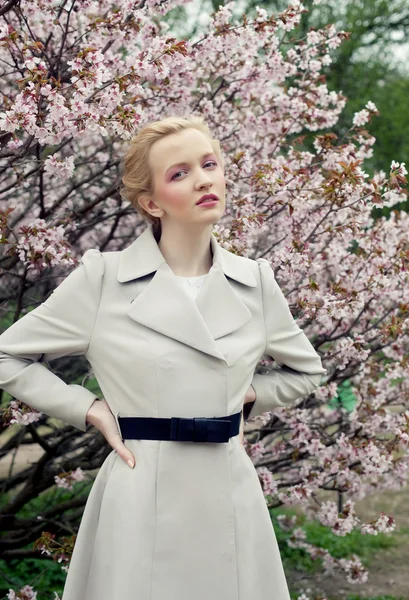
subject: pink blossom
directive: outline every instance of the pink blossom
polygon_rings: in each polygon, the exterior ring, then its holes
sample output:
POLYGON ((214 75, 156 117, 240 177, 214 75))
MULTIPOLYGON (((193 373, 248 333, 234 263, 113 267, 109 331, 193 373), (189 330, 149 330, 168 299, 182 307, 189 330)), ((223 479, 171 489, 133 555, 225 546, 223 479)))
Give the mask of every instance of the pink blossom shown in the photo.
POLYGON ((367 111, 374 112, 378 112, 378 110, 376 106, 372 101, 368 101, 366 105, 364 106, 369 110, 367 111))
POLYGON ((366 124, 369 120, 370 113, 368 110, 364 109, 354 114, 353 121, 353 125, 356 126, 362 126, 366 124))
POLYGON ((338 509, 335 502, 323 502, 318 514, 318 518, 322 524, 331 527, 333 533, 343 536, 351 532, 354 527, 359 523, 359 521, 354 512, 354 503, 349 499, 345 504, 342 514, 338 514, 338 509))
POLYGON ((315 46, 319 44, 324 38, 321 33, 314 30, 312 30, 307 33, 307 42, 309 45, 313 45, 315 46))
POLYGON ((39 411, 29 408, 29 410, 24 410, 20 407, 16 401, 11 400, 9 404, 11 415, 9 422, 10 424, 17 423, 25 426, 31 423, 36 422, 42 418, 43 414, 39 411))
POLYGON ((257 468, 257 473, 262 482, 263 491, 265 496, 275 496, 277 493, 277 484, 272 474, 267 468, 263 467, 257 468))
POLYGON ((74 157, 70 156, 64 159, 59 159, 54 155, 48 157, 45 161, 44 166, 44 171, 48 173, 51 176, 55 177, 59 180, 63 180, 67 179, 73 175, 74 169, 74 157))
POLYGON ((25 586, 21 588, 18 592, 16 592, 10 588, 7 596, 8 600, 37 600, 37 592, 35 592, 33 587, 29 585, 25 585, 25 586))
POLYGON ((314 72, 317 72, 321 70, 322 64, 320 60, 311 60, 309 64, 309 68, 314 72))
POLYGON ((339 564, 344 570, 347 577, 348 582, 353 583, 365 583, 368 578, 368 574, 367 570, 363 567, 362 563, 358 556, 354 555, 352 559, 339 559, 339 564))
POLYGON ((85 477, 83 470, 79 467, 76 469, 68 473, 63 473, 54 477, 55 482, 57 487, 70 490, 73 490, 74 484, 77 482, 82 481, 85 477))
POLYGON ((12 138, 7 144, 7 148, 11 150, 15 150, 23 144, 23 141, 17 138, 12 138))
POLYGON ((30 266, 35 272, 40 273, 48 266, 55 266, 61 263, 71 265, 75 264, 75 260, 71 257, 65 237, 65 229, 61 226, 47 226, 46 222, 42 219, 35 219, 28 225, 22 226, 20 230, 21 236, 19 241, 15 246, 17 254, 22 262, 30 266))
POLYGON ((261 441, 258 441, 250 445, 249 450, 248 452, 250 457, 254 462, 258 460, 263 457, 263 456, 266 451, 266 449, 264 445, 261 441))
POLYGON ((26 60, 24 64, 26 68, 30 70, 34 70, 36 69, 41 71, 46 72, 47 68, 45 62, 38 57, 31 56, 26 60))
POLYGON ((405 166, 405 162, 400 163, 396 161, 393 160, 391 164, 390 170, 393 171, 398 171, 403 175, 407 175, 408 172, 405 166))

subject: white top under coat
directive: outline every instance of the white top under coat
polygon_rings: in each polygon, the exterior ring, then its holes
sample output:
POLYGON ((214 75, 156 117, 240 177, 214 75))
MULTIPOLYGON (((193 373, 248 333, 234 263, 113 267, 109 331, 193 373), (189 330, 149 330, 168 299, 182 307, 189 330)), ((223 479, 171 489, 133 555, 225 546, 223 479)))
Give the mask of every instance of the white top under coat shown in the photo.
POLYGON ((204 275, 192 277, 176 276, 188 293, 195 301, 204 282, 204 281, 208 274, 204 274, 204 275))

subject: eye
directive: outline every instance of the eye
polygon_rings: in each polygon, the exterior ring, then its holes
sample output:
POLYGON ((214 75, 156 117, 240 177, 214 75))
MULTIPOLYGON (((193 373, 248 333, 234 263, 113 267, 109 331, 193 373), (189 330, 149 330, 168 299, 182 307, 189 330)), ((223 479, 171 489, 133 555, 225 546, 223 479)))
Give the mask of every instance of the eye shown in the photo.
MULTIPOLYGON (((209 164, 212 165, 217 166, 217 163, 214 161, 208 161, 203 165, 205 166, 209 164)), ((180 173, 181 173, 186 170, 182 169, 174 174, 171 179, 172 180, 180 173)))

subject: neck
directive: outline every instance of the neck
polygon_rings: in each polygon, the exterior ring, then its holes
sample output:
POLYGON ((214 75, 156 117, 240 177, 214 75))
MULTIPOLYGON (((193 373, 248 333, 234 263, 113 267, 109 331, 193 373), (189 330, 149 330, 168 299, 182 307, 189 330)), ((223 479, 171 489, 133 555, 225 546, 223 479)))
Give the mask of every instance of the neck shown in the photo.
POLYGON ((211 228, 207 227, 199 231, 193 228, 190 230, 185 226, 182 228, 167 226, 163 227, 162 223, 162 230, 160 239, 158 243, 159 248, 169 266, 176 275, 186 277, 194 277, 207 274, 212 266, 213 260, 210 238, 211 238, 211 228))

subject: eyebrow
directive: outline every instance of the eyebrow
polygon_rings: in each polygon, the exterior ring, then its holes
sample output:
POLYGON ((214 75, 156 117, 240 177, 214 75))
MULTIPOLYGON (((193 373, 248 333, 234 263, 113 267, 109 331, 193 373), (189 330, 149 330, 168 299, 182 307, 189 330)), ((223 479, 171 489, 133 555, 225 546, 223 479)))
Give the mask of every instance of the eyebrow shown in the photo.
MULTIPOLYGON (((177 163, 172 165, 166 170, 165 174, 168 173, 169 170, 175 167, 184 166, 182 165, 188 164, 188 161, 184 161, 184 162, 177 163)), ((212 152, 207 152, 201 156, 201 160, 202 159, 206 157, 214 155, 214 151, 210 151, 212 152)))

